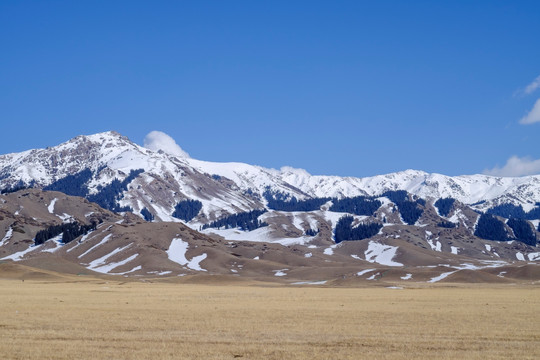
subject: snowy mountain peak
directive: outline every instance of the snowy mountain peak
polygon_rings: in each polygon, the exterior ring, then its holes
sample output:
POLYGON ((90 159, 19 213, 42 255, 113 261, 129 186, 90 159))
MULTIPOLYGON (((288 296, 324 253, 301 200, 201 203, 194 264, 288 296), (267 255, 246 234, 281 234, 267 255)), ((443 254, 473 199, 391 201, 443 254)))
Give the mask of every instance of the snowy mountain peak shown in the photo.
POLYGON ((127 177, 130 171, 142 169, 145 174, 140 174, 133 185, 141 190, 131 189, 123 195, 123 206, 129 206, 136 211, 146 208, 155 208, 161 219, 169 219, 177 202, 183 199, 194 199, 203 203, 203 213, 210 218, 218 217, 224 214, 264 207, 266 191, 299 199, 336 197, 375 196, 390 190, 403 190, 426 199, 452 197, 466 204, 475 204, 475 209, 482 210, 503 203, 510 203, 523 206, 525 210, 532 208, 540 199, 540 176, 530 176, 518 178, 503 178, 484 175, 448 176, 416 170, 407 170, 388 174, 362 178, 313 175, 302 169, 287 167, 277 170, 241 163, 216 163, 192 159, 166 134, 156 131, 152 132, 146 137, 144 147, 136 144, 117 132, 109 131, 91 135, 81 135, 54 147, 33 150, 0 156, 0 189, 20 184, 42 187, 88 168, 92 171, 92 180, 86 184, 90 193, 95 193, 99 188, 108 184, 116 178, 121 180, 127 177))

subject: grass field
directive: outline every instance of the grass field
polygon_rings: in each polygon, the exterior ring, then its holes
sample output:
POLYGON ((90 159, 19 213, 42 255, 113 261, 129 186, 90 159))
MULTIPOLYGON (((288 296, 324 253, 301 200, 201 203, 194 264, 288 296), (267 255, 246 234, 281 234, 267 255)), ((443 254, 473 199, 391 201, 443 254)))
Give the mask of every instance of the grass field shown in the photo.
POLYGON ((102 281, 92 280, 81 282, 50 282, 10 280, 0 280, 0 358, 7 359, 350 359, 540 359, 540 288, 526 287, 463 286, 396 290, 384 288, 327 288, 245 285, 206 285, 102 281))

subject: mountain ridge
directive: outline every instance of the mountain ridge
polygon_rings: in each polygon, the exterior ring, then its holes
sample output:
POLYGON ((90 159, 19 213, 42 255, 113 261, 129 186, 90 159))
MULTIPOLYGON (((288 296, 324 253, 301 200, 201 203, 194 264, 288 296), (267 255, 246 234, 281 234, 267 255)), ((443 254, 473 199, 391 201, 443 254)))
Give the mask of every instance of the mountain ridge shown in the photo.
POLYGON ((133 143, 127 138, 114 131, 78 136, 57 146, 41 149, 34 149, 19 153, 0 155, 0 187, 5 188, 19 181, 29 184, 34 181, 40 186, 45 186, 65 176, 74 174, 82 164, 94 171, 101 166, 106 166, 114 171, 107 176, 96 177, 89 185, 90 193, 95 192, 96 187, 110 181, 113 176, 120 177, 137 168, 141 168, 150 173, 158 174, 164 171, 180 173, 179 169, 188 168, 201 174, 214 175, 214 179, 208 180, 215 185, 216 175, 230 180, 242 191, 256 191, 260 198, 267 187, 300 199, 307 197, 333 197, 374 196, 389 190, 405 190, 412 194, 431 199, 452 197, 470 206, 484 200, 484 204, 476 205, 476 209, 483 211, 492 206, 507 202, 523 206, 526 212, 534 207, 540 200, 540 175, 532 175, 521 177, 499 177, 479 174, 473 175, 450 176, 410 169, 393 173, 362 178, 320 175, 312 175, 302 169, 294 169, 286 166, 279 170, 237 162, 211 162, 171 155, 161 151, 154 151, 133 143), (67 166, 60 166, 62 162, 67 166))
POLYGON ((336 279, 343 276, 362 281, 374 280, 376 272, 394 274, 397 280, 412 274, 416 280, 439 282, 457 272, 485 272, 490 281, 508 281, 498 275, 513 273, 516 266, 535 266, 540 259, 537 243, 540 219, 540 176, 505 178, 482 175, 452 177, 412 170, 364 178, 312 175, 301 169, 285 167, 279 170, 241 163, 216 163, 169 154, 162 150, 149 150, 114 131, 85 136, 79 136, 56 146, 0 156, 0 187, 6 194, 0 196, 0 259, 50 265, 53 258, 73 269, 128 276, 183 275, 198 273, 306 280, 336 279), (71 236, 57 235, 64 229, 75 229, 71 236), (97 220, 104 222, 95 229, 97 220))

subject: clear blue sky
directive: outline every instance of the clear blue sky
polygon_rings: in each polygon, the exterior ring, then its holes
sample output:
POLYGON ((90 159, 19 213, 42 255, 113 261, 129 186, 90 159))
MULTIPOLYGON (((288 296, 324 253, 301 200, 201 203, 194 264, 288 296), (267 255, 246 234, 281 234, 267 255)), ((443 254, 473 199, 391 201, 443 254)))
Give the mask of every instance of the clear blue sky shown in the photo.
POLYGON ((141 145, 146 134, 157 129, 170 135, 194 158, 213 161, 238 161, 276 168, 286 165, 303 168, 313 174, 368 176, 412 168, 451 175, 480 173, 517 156, 518 166, 532 166, 529 172, 536 172, 534 159, 540 159, 540 123, 520 124, 520 120, 532 110, 540 95, 540 90, 524 91, 540 74, 540 1, 219 1, 4 1, 0 2, 0 90, 1 154, 55 145, 77 135, 116 130, 141 145))

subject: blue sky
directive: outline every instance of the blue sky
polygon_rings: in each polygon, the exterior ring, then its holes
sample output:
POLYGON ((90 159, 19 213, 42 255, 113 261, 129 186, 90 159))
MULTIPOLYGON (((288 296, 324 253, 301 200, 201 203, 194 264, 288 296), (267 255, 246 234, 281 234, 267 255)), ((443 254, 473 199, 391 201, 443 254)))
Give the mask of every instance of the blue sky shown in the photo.
POLYGON ((0 154, 55 145, 77 135, 116 130, 141 145, 146 134, 155 129, 167 133, 194 158, 213 161, 238 161, 276 168, 286 165, 305 169, 315 175, 370 176, 413 168, 450 175, 488 172, 505 175, 540 173, 540 101, 540 48, 538 44, 540 3, 536 1, 264 1, 6 1, 0 2, 0 114, 2 134, 0 154))

